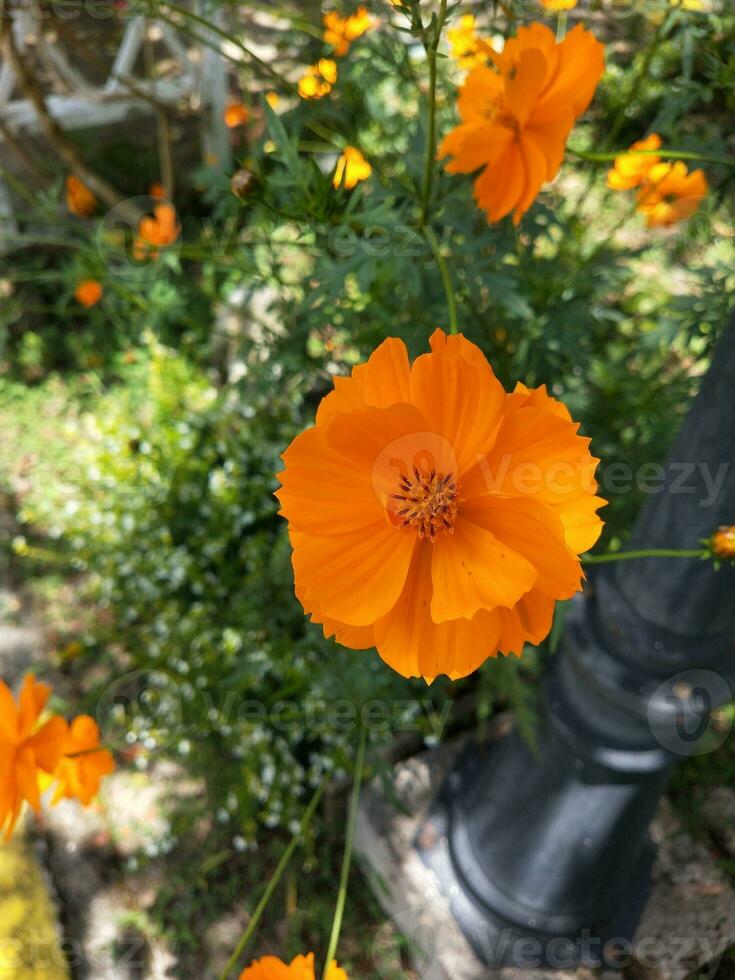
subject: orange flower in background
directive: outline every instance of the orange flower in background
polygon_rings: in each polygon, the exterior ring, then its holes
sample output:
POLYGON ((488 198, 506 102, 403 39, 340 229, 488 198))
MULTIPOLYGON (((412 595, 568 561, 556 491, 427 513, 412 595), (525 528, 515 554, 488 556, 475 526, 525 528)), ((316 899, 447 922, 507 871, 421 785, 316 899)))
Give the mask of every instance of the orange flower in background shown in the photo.
POLYGON ((348 378, 335 378, 335 389, 321 403, 314 426, 297 437, 282 456, 286 467, 279 475, 281 514, 288 520, 297 595, 308 615, 341 643, 356 650, 376 647, 383 660, 404 676, 422 676, 428 681, 442 673, 454 679, 467 675, 499 652, 521 654, 525 642, 540 643, 549 632, 556 600, 569 598, 581 588, 582 570, 578 556, 594 544, 602 529, 594 472, 597 463, 565 407, 541 389, 530 390, 521 385, 507 396, 480 349, 461 336, 447 336, 438 329, 431 338, 431 351, 410 364, 404 342, 390 337, 348 378))
POLYGON ((96 280, 83 280, 78 283, 74 293, 74 297, 80 304, 86 308, 90 308, 97 304, 101 299, 103 295, 103 288, 100 282, 96 280))
POLYGON ((368 179, 372 172, 372 168, 359 149, 348 145, 344 150, 337 163, 333 180, 334 187, 338 188, 343 185, 347 189, 353 188, 357 183, 368 179))
POLYGON ((471 13, 461 16, 457 25, 450 27, 447 31, 447 39, 449 43, 451 56, 457 63, 459 68, 466 71, 470 71, 476 67, 487 63, 488 57, 488 44, 477 36, 475 18, 471 13))
POLYGON ((316 64, 308 67, 298 84, 298 92, 301 97, 307 99, 320 99, 330 92, 337 79, 337 64, 332 60, 323 58, 316 64))
POLYGON ((647 177, 651 167, 660 162, 660 157, 652 153, 643 154, 629 151, 651 151, 659 149, 662 143, 661 138, 658 134, 654 133, 644 139, 633 143, 627 153, 621 154, 615 158, 614 167, 609 170, 607 176, 607 186, 615 190, 627 190, 639 186, 647 177))
MULTIPOLYGON (((315 980, 314 954, 310 952, 307 956, 299 955, 288 965, 276 957, 267 956, 255 961, 241 973, 239 980, 315 980)), ((336 961, 332 961, 327 972, 327 980, 348 980, 347 973, 337 965, 336 961)))
POLYGON ((135 259, 156 258, 159 253, 159 248, 169 246, 177 240, 181 231, 176 210, 173 205, 167 202, 155 205, 153 216, 147 215, 140 219, 138 227, 138 235, 134 244, 133 251, 135 259))
POLYGON ((548 11, 555 12, 560 12, 572 9, 577 6, 577 0, 540 0, 541 5, 548 11))
POLYGON ((708 182, 701 168, 690 173, 684 162, 678 161, 673 163, 658 163, 649 169, 647 178, 638 193, 636 209, 645 216, 648 227, 669 226, 688 218, 698 209, 708 190, 708 182))
POLYGON ((352 42, 374 27, 376 22, 365 7, 360 6, 355 13, 347 17, 341 17, 337 11, 331 11, 323 15, 324 35, 324 41, 333 48, 336 56, 341 57, 347 54, 352 42))
POLYGON ((68 730, 66 722, 58 716, 53 716, 43 723, 39 722, 51 692, 51 687, 36 682, 34 675, 27 675, 16 704, 10 689, 0 680, 0 829, 4 829, 7 840, 11 836, 21 812, 23 804, 26 800, 36 812, 40 812, 40 793, 39 780, 41 773, 52 774, 58 766, 68 730))
POLYGON ((66 180, 66 201, 69 211, 73 214, 79 217, 88 217, 92 215, 97 207, 97 200, 95 196, 83 182, 73 175, 69 175, 66 180))
POLYGON ((731 559, 735 559, 735 525, 720 527, 715 533, 711 540, 711 549, 714 555, 719 558, 731 559))
POLYGON ((224 111, 224 119, 225 123, 228 128, 236 128, 244 125, 250 120, 250 111, 245 105, 239 102, 234 102, 227 105, 224 111))
POLYGON ((111 753, 106 749, 100 747, 100 733, 96 722, 90 716, 79 716, 72 721, 62 746, 62 757, 53 774, 58 784, 52 803, 56 803, 63 798, 78 798, 83 805, 88 806, 98 794, 103 777, 115 771, 115 764, 111 753))
POLYGON ((155 182, 150 185, 148 192, 151 197, 158 199, 165 199, 167 196, 167 191, 163 184, 159 182, 155 182))
POLYGON ((604 68, 604 46, 579 24, 558 44, 551 29, 538 22, 519 29, 517 36, 508 40, 500 55, 488 46, 488 54, 494 65, 475 67, 459 92, 458 107, 462 122, 445 137, 439 151, 441 157, 453 157, 445 168, 452 173, 471 173, 483 168, 474 185, 476 203, 486 211, 489 221, 497 221, 512 212, 516 224, 532 204, 543 184, 554 177, 560 168, 567 139, 576 120, 588 107, 604 68))

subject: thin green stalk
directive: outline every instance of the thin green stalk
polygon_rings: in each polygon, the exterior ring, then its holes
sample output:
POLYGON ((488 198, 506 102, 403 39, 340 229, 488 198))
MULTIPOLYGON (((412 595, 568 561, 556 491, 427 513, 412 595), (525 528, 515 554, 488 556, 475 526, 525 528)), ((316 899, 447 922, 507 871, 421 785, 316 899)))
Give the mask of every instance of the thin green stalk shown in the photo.
POLYGON ((566 32, 568 17, 566 9, 559 12, 557 23, 556 38, 556 42, 559 43, 564 39, 566 32))
POLYGON ((458 319, 456 299, 448 265, 441 251, 440 246, 433 229, 430 225, 426 225, 423 230, 427 241, 437 262, 441 275, 447 301, 449 318, 449 330, 452 335, 458 333, 458 319))
POLYGON ((268 884, 232 956, 225 967, 219 980, 227 980, 257 928, 264 912, 292 857, 318 805, 329 778, 325 777, 313 796, 302 817, 299 827, 282 856, 275 871, 268 884))
POLYGON ((339 889, 330 939, 323 972, 323 980, 328 980, 329 967, 336 954, 342 923, 346 901, 349 875, 356 827, 367 740, 367 730, 365 726, 361 726, 354 779, 350 803, 347 832, 339 889))
POLYGON ((441 0, 440 8, 435 25, 434 34, 430 41, 425 41, 425 46, 429 67, 428 133, 421 200, 420 219, 420 225, 424 227, 428 218, 433 181, 436 152, 436 94, 437 72, 437 53, 444 23, 446 16, 447 0, 441 0))
POLYGON ((621 155, 632 156, 653 156, 671 159, 689 160, 698 162, 709 163, 731 167, 735 167, 735 158, 711 156, 692 151, 687 151, 665 148, 650 150, 631 150, 625 149, 616 151, 600 153, 593 153, 585 151, 581 151, 568 147, 568 152, 578 158, 592 162, 611 162, 621 155))
POLYGON ((708 555, 703 548, 698 549, 645 549, 622 552, 616 552, 599 555, 582 556, 582 562, 586 564, 610 562, 644 558, 659 557, 704 558, 708 555))

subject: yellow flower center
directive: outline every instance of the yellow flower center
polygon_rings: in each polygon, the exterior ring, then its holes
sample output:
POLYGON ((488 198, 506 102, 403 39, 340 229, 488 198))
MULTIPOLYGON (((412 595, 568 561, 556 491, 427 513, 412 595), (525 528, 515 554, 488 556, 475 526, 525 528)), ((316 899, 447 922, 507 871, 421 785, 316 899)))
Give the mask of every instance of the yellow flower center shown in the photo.
POLYGON ((433 542, 437 533, 444 532, 453 533, 458 507, 457 499, 458 493, 457 481, 452 473, 442 474, 433 469, 422 472, 415 466, 411 476, 401 475, 397 492, 390 495, 395 503, 394 512, 402 527, 409 527, 415 529, 421 539, 427 538, 433 542))

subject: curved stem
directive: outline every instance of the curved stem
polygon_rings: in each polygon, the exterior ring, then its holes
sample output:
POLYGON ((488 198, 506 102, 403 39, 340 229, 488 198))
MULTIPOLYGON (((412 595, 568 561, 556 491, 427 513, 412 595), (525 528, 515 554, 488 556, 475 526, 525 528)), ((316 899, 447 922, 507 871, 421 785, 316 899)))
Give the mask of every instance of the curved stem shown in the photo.
POLYGON ((301 840, 306 829, 317 807, 329 778, 325 777, 313 796, 302 817, 299 827, 282 856, 255 910, 251 919, 233 954, 222 972, 220 980, 226 980, 234 968, 255 931, 270 900, 285 871, 290 859, 301 840))
POLYGON ((598 555, 582 556, 581 561, 586 564, 610 562, 644 558, 658 557, 707 558, 707 550, 701 549, 645 549, 623 552, 616 552, 598 555))
POLYGON ((452 335, 458 333, 458 320, 456 299, 447 261, 441 253, 440 246, 432 227, 428 225, 423 228, 425 237, 437 262, 441 275, 447 301, 449 318, 449 330, 452 335))
POLYGON ((342 923, 346 901, 348 883, 357 819, 360 794, 365 757, 367 738, 367 730, 365 726, 361 726, 354 779, 350 805, 346 840, 336 907, 323 974, 323 980, 328 980, 329 967, 336 954, 342 923))

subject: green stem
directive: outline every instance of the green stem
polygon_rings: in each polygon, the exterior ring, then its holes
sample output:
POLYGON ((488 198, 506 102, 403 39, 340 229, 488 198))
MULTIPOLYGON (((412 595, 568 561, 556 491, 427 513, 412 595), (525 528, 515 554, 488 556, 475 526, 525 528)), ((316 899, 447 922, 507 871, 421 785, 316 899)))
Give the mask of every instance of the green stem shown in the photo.
POLYGON ((456 299, 449 269, 445 258, 441 253, 440 246, 433 229, 430 225, 426 225, 422 230, 435 258, 440 271, 447 301, 449 318, 449 330, 452 335, 458 333, 458 319, 456 299))
POLYGON ((611 562, 624 560, 657 557, 705 558, 708 554, 703 548, 698 549, 644 549, 632 551, 610 553, 598 555, 582 556, 582 562, 586 564, 611 562))
POLYGON ((283 875, 296 848, 302 839, 304 833, 318 805, 328 780, 326 776, 313 796, 302 817, 299 827, 282 856, 257 906, 249 923, 234 952, 220 976, 220 980, 226 980, 236 965, 248 943, 252 937, 273 894, 283 875))
POLYGON ((568 16, 566 9, 559 12, 557 23, 556 38, 557 45, 565 38, 568 16))
POLYGON ((436 152, 436 93, 437 71, 437 53, 444 23, 446 16, 447 0, 441 0, 440 8, 435 25, 434 34, 430 41, 425 41, 424 45, 429 65, 428 131, 423 183, 421 199, 420 223, 422 227, 427 223, 431 198, 436 152))
POLYGON ((348 882, 357 821, 358 809, 367 741, 367 728, 361 725, 354 779, 349 812, 346 843, 343 858, 339 889, 330 939, 323 972, 323 980, 327 980, 330 965, 336 954, 342 923, 346 901, 348 882))
POLYGON ((630 150, 626 149, 611 152, 597 153, 576 150, 568 146, 568 152, 580 159, 593 162, 611 162, 621 155, 632 156, 653 156, 709 163, 731 167, 735 167, 735 158, 718 157, 706 155, 693 151, 682 151, 674 149, 663 148, 651 150, 630 150))

